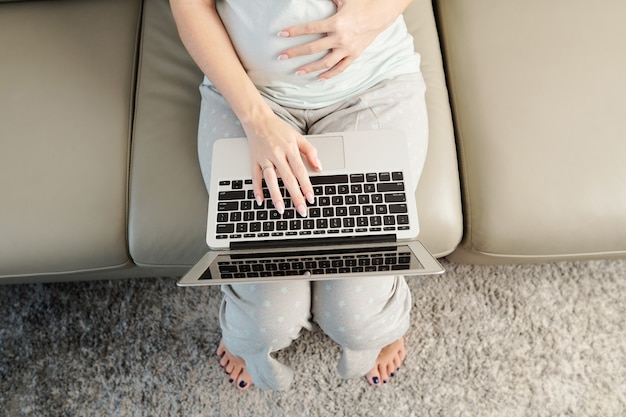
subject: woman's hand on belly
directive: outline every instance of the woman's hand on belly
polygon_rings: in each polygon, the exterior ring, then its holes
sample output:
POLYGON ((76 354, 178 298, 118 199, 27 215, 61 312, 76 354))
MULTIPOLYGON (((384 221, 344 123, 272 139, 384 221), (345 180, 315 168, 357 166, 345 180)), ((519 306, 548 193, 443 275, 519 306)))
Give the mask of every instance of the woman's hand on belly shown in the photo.
POLYGON ((262 180, 264 179, 269 190, 271 199, 276 210, 282 214, 285 207, 284 200, 279 188, 277 178, 281 177, 286 189, 289 193, 293 206, 302 217, 307 215, 307 202, 314 203, 314 194, 307 170, 302 157, 303 155, 310 166, 317 171, 321 170, 321 164, 317 156, 317 150, 309 141, 290 126, 272 113, 267 119, 261 122, 257 120, 251 125, 243 125, 249 142, 254 193, 258 203, 263 202, 262 180))
POLYGON ((391 25, 404 10, 412 0, 332 0, 337 6, 337 12, 329 18, 313 22, 292 26, 281 31, 279 36, 288 37, 307 35, 326 35, 318 39, 282 51, 280 55, 282 59, 286 59, 318 53, 328 50, 329 52, 322 58, 301 66, 297 70, 298 74, 305 74, 317 71, 326 70, 317 76, 321 80, 333 77, 341 73, 350 66, 375 39, 377 35, 391 25))

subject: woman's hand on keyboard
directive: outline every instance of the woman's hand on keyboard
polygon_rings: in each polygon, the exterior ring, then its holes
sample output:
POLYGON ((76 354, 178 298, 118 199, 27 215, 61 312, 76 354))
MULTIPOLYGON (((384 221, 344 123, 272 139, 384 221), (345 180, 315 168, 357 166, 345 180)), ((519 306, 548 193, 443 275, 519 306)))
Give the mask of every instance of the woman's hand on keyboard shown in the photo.
POLYGON ((303 155, 311 167, 319 171, 321 168, 316 149, 308 140, 279 118, 275 115, 263 123, 256 123, 252 126, 244 126, 249 143, 251 159, 251 168, 254 192, 257 203, 261 204, 264 199, 262 185, 263 178, 268 188, 272 202, 276 210, 282 214, 285 209, 285 204, 278 182, 278 177, 282 178, 283 183, 290 196, 294 208, 303 217, 307 215, 306 201, 313 203, 315 197, 308 173, 302 157, 303 155))

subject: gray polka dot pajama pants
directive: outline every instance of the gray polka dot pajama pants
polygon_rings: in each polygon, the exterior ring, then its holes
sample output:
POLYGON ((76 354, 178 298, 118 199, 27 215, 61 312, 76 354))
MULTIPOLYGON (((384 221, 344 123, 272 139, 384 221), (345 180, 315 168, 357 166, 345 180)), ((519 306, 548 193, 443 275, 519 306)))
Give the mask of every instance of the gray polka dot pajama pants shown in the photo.
MULTIPOLYGON (((274 283, 225 285, 221 288, 224 295, 220 310, 220 322, 224 343, 232 354, 244 359, 254 384, 263 389, 286 390, 294 377, 292 369, 274 358, 272 353, 287 347, 299 336, 302 329, 311 329, 313 321, 333 340, 341 346, 342 352, 338 366, 338 374, 345 379, 366 375, 374 366, 376 359, 382 348, 403 336, 409 328, 410 311, 412 303, 409 289, 403 276, 382 276, 376 277, 322 281, 289 281, 274 283)), ((392 78, 381 82, 359 95, 339 104, 320 109, 308 110, 284 108, 268 100, 274 112, 303 134, 358 130, 375 130, 393 128, 404 130, 409 140, 413 184, 417 185, 425 159, 428 137, 428 127, 425 99, 425 85, 421 74, 417 73, 392 78)), ((201 84, 202 101, 199 126, 198 148, 200 163, 205 182, 208 188, 211 166, 211 151, 214 140, 225 137, 242 137, 246 135, 234 114, 222 97, 212 86, 201 84)))

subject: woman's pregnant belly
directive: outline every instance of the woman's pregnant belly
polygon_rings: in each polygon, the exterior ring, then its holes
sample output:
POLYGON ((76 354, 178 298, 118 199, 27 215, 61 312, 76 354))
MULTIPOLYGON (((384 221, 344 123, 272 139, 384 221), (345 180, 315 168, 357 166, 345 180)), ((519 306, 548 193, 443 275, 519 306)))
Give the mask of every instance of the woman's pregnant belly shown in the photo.
POLYGON ((277 36, 280 31, 290 26, 324 19, 334 14, 336 10, 335 4, 330 0, 223 0, 217 1, 217 8, 220 16, 242 63, 255 85, 266 87, 306 86, 316 80, 316 73, 300 76, 294 75, 299 66, 321 59, 329 51, 283 60, 278 59, 281 52, 288 48, 306 43, 322 36, 320 35, 311 36, 283 37, 277 36))

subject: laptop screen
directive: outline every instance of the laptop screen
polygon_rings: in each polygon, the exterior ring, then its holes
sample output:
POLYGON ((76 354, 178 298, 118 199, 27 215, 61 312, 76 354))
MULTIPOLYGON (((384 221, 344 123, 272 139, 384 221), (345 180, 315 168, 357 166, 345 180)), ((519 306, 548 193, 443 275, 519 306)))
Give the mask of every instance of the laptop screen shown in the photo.
POLYGON ((298 248, 287 251, 273 251, 265 253, 247 253, 227 252, 217 255, 213 263, 201 276, 201 280, 221 279, 226 280, 265 278, 296 277, 309 276, 313 279, 331 278, 346 274, 356 275, 372 275, 403 274, 408 271, 424 269, 422 265, 407 245, 399 244, 390 244, 381 246, 367 247, 338 247, 298 248))

